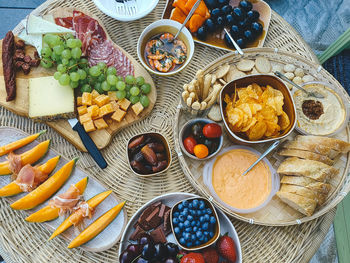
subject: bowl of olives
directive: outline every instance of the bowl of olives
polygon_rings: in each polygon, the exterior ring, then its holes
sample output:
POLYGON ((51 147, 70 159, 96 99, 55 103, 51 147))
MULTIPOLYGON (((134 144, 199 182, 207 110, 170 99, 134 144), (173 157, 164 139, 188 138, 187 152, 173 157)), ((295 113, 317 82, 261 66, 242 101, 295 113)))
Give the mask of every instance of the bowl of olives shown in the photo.
POLYGON ((223 144, 223 140, 222 129, 220 125, 208 119, 202 118, 198 118, 187 121, 183 126, 179 134, 180 146, 183 152, 189 157, 193 159, 200 160, 205 160, 209 159, 217 154, 220 150, 223 144))

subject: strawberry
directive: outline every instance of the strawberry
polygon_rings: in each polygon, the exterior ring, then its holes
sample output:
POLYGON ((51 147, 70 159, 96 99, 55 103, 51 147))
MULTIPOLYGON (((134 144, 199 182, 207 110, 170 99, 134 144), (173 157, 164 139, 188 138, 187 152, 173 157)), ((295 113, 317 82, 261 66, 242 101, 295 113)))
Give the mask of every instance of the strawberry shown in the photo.
POLYGON ((190 253, 181 258, 181 263, 205 263, 204 259, 202 255, 203 254, 197 253, 190 253))
POLYGON ((231 263, 233 263, 236 261, 236 257, 235 244, 232 238, 227 235, 227 232, 225 235, 220 237, 217 242, 216 245, 218 251, 220 255, 231 263))
POLYGON ((219 255, 216 249, 212 247, 210 247, 201 251, 202 254, 204 258, 205 262, 206 263, 218 263, 219 261, 219 255))

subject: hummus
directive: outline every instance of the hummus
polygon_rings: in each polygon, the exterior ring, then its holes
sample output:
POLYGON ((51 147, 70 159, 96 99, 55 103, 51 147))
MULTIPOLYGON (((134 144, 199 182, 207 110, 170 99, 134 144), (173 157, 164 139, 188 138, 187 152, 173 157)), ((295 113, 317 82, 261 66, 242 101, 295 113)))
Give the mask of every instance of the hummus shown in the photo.
POLYGON ((249 150, 241 149, 233 149, 219 156, 214 163, 212 173, 212 184, 215 191, 221 200, 230 206, 239 209, 245 209, 243 210, 254 208, 262 204, 268 197, 271 191, 271 173, 266 163, 262 161, 257 164, 249 173, 244 176, 242 175, 245 170, 259 158, 249 150))
POLYGON ((297 125, 301 130, 313 135, 328 135, 334 132, 344 123, 346 114, 344 106, 342 101, 338 94, 333 91, 329 88, 321 84, 309 84, 303 87, 309 91, 313 91, 321 94, 325 97, 321 99, 319 98, 309 97, 301 90, 296 91, 293 96, 297 113, 297 125))

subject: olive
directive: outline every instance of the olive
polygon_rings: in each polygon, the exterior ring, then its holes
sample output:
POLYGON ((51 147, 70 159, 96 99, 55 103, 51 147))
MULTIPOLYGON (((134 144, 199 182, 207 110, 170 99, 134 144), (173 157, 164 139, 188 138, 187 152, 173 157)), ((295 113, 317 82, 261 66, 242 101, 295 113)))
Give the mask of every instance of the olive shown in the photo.
POLYGON ((234 7, 232 13, 235 19, 239 21, 243 21, 245 19, 246 15, 245 11, 239 7, 235 7, 235 9, 234 7))
POLYGON ((239 26, 243 29, 245 30, 246 29, 250 29, 251 25, 251 21, 250 23, 249 19, 244 19, 244 20, 239 22, 239 26))
POLYGON ((229 4, 229 0, 218 0, 218 5, 221 7, 229 4))
POLYGON ((227 15, 231 13, 233 8, 232 7, 231 5, 226 5, 222 7, 222 10, 225 15, 227 15))
POLYGON ((253 34, 257 36, 261 34, 263 30, 263 26, 258 22, 253 22, 251 25, 251 30, 253 33, 253 34))
POLYGON ((196 139, 201 137, 202 136, 203 136, 202 130, 203 128, 203 124, 198 122, 194 124, 191 129, 192 129, 192 134, 195 138, 196 139))
POLYGON ((217 149, 218 145, 215 140, 207 139, 204 141, 204 145, 206 145, 209 151, 209 155, 210 154, 214 153, 217 149))
POLYGON ((256 21, 258 20, 260 15, 259 12, 258 12, 254 10, 249 10, 251 11, 247 12, 247 18, 252 22, 256 21))
POLYGON ((227 16, 226 14, 226 18, 225 21, 226 19, 226 24, 230 26, 234 24, 235 22, 235 20, 233 16, 231 15, 233 14, 228 14, 227 16))
POLYGON ((236 42, 240 48, 245 48, 246 42, 246 41, 245 37, 241 37, 237 39, 236 42))
POLYGON ((200 40, 205 41, 207 37, 207 28, 205 26, 201 26, 198 30, 197 32, 197 36, 200 40))
POLYGON ((245 0, 241 0, 243 1, 240 1, 239 6, 240 7, 246 11, 247 12, 253 9, 251 8, 253 7, 251 2, 245 0))
POLYGON ((244 30, 244 35, 245 37, 249 42, 254 40, 254 36, 251 30, 246 30, 245 32, 244 30))
POLYGON ((214 23, 212 19, 210 18, 206 20, 204 26, 205 24, 205 28, 206 27, 208 32, 214 32, 216 28, 214 23))
POLYGON ((225 26, 226 21, 225 21, 224 17, 220 16, 218 18, 217 16, 216 23, 217 27, 221 29, 224 25, 225 26))
POLYGON ((217 7, 218 5, 218 1, 216 0, 204 0, 204 1, 206 5, 209 9, 213 9, 217 7))
POLYGON ((225 32, 224 40, 227 46, 227 47, 232 48, 234 48, 234 46, 228 34, 226 33, 225 32))
POLYGON ((236 40, 242 35, 242 31, 239 26, 235 25, 232 25, 230 31, 231 36, 236 40))
POLYGON ((221 9, 220 8, 216 8, 212 10, 211 13, 211 18, 215 20, 216 18, 222 15, 223 15, 223 13, 221 9))

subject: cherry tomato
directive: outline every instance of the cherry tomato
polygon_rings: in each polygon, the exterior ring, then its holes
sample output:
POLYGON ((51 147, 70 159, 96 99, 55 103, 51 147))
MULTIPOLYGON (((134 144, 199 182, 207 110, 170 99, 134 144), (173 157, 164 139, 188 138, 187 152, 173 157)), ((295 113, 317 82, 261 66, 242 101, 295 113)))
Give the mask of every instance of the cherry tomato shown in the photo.
POLYGON ((197 146, 197 143, 195 139, 191 136, 190 136, 186 138, 183 143, 185 148, 190 154, 194 154, 194 148, 196 144, 197 146))
POLYGON ((221 136, 222 135, 222 131, 221 126, 215 123, 208 123, 210 124, 206 124, 203 128, 203 133, 205 137, 210 138, 217 138, 221 136))
POLYGON ((209 153, 208 147, 206 145, 202 144, 196 144, 194 148, 194 152, 195 156, 201 159, 207 157, 209 153))

